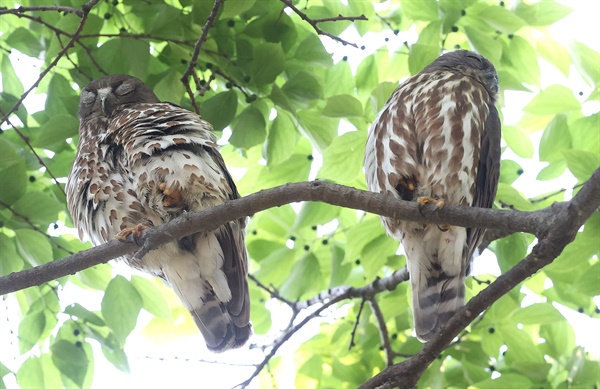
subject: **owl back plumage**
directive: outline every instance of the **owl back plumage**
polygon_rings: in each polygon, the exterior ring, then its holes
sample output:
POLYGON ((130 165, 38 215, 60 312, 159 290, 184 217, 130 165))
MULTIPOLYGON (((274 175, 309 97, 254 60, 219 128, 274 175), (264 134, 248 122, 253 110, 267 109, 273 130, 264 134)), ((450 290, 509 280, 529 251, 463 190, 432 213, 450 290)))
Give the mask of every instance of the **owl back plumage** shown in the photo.
MULTIPOLYGON (((238 198, 239 194, 219 152, 211 126, 197 115, 173 104, 160 102, 148 87, 139 80, 125 75, 113 75, 93 81, 82 92, 80 108, 80 137, 77 154, 67 185, 68 205, 81 238, 87 238, 97 245, 108 241, 119 232, 139 226, 150 227, 165 223, 185 212, 199 211, 238 198)), ((251 333, 247 272, 247 257, 244 241, 245 219, 228 222, 216 231, 199 233, 166 244, 147 254, 140 260, 127 256, 123 258, 129 265, 162 278, 169 283, 192 315, 210 350, 218 352, 244 345, 251 333)))
MULTIPOLYGON (((365 152, 365 170, 367 185, 371 191, 387 193, 405 201, 416 201, 420 196, 438 199, 449 205, 491 207, 495 196, 499 173, 500 149, 500 122, 494 105, 498 88, 496 71, 490 61, 473 52, 460 50, 444 54, 421 72, 402 83, 394 92, 377 117, 370 130, 365 152)), ((450 226, 440 226, 395 220, 383 217, 382 221, 387 232, 403 244, 410 276, 413 299, 413 313, 416 335, 422 342, 431 339, 465 302, 465 278, 468 273, 472 256, 482 236, 482 230, 450 226)))

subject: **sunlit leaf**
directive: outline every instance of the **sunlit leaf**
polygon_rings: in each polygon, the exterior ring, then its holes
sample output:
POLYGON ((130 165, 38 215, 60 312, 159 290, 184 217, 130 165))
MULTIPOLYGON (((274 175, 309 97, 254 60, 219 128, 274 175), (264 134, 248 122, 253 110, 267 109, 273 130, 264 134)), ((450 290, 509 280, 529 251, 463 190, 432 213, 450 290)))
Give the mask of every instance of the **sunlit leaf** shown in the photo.
POLYGON ((139 293, 131 283, 121 276, 116 276, 108 285, 104 296, 102 300, 102 314, 107 325, 111 328, 122 345, 124 344, 127 337, 136 325, 138 315, 143 305, 143 300, 139 293))

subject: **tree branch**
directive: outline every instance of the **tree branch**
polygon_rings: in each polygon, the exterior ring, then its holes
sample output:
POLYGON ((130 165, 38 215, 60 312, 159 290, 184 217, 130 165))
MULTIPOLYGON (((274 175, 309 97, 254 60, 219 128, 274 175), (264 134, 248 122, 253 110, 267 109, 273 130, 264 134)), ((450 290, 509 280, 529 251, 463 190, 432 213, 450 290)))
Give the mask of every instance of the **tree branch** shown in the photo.
POLYGON ((325 18, 317 19, 312 19, 309 17, 295 6, 294 5, 291 0, 280 0, 286 7, 288 7, 302 19, 311 25, 317 34, 320 35, 326 36, 345 45, 349 45, 353 47, 358 48, 359 47, 355 44, 347 41, 339 37, 324 31, 318 27, 318 23, 325 22, 347 21, 368 20, 364 14, 357 16, 352 16, 348 17, 340 15, 336 17, 325 18))
POLYGON ((555 209, 556 213, 548 217, 546 229, 541 230, 538 236, 539 242, 528 256, 508 271, 499 277, 488 287, 474 297, 453 317, 448 322, 414 357, 387 368, 361 386, 362 389, 381 388, 414 388, 423 372, 457 335, 480 314, 488 307, 517 285, 533 274, 552 262, 575 237, 579 229, 600 204, 600 167, 594 173, 575 197, 570 201, 551 208, 555 209))
MULTIPOLYGON (((198 232, 215 230, 224 223, 251 215, 266 209, 300 201, 318 201, 347 208, 356 209, 397 219, 467 227, 490 228, 532 233, 541 236, 557 226, 556 215, 563 214, 567 208, 571 206, 570 202, 556 203, 550 207, 533 212, 524 212, 508 210, 496 210, 456 206, 449 206, 439 209, 433 205, 427 205, 421 210, 416 203, 403 201, 388 195, 364 191, 344 186, 317 181, 293 183, 258 192, 200 212, 186 213, 170 222, 144 231, 138 241, 140 248, 133 242, 112 241, 94 248, 60 260, 0 278, 0 295, 43 283, 90 267, 136 251, 135 257, 140 258, 148 252, 166 243, 198 232)), ((598 170, 579 193, 578 197, 599 185, 593 178, 600 175, 598 170)))
POLYGON ((213 26, 220 8, 223 4, 224 0, 216 0, 204 26, 201 34, 194 46, 194 50, 185 72, 180 79, 184 86, 190 98, 191 103, 196 113, 199 114, 200 110, 196 102, 192 91, 191 90, 189 82, 189 78, 195 70, 200 50, 208 35, 208 32, 213 26))

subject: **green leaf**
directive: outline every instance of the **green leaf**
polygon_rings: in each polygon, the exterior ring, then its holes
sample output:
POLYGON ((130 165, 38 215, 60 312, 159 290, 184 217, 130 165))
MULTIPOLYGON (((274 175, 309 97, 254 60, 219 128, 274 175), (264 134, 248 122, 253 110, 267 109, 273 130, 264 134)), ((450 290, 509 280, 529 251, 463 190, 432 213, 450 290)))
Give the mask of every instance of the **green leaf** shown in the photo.
POLYGON ((487 389, 510 388, 532 388, 532 382, 528 378, 518 374, 502 374, 501 376, 493 379, 491 378, 475 383, 471 386, 480 389, 487 389))
POLYGON ((294 151, 296 135, 295 126, 286 112, 280 111, 274 121, 272 122, 265 145, 266 151, 267 166, 274 166, 280 164, 290 158, 294 151))
POLYGON ((249 10, 254 6, 256 0, 227 0, 224 4, 222 14, 221 12, 220 18, 223 19, 236 17, 249 10))
POLYGON ((17 248, 20 256, 32 266, 38 266, 53 260, 52 248, 46 237, 37 231, 26 229, 20 229, 15 231, 16 237, 17 248))
POLYGON ((562 314, 550 303, 538 303, 519 309, 512 315, 511 320, 525 325, 532 324, 548 324, 566 320, 562 314))
POLYGON ((267 132, 265 119, 261 111, 253 106, 249 106, 238 116, 237 116, 232 127, 232 135, 229 139, 230 144, 236 147, 247 149, 258 144, 262 143, 265 139, 267 132))
POLYGON ((379 217, 372 217, 354 226, 346 232, 346 239, 347 243, 346 248, 346 253, 344 261, 346 263, 352 263, 357 259, 359 259, 365 246, 379 237, 386 234, 383 228, 379 217))
POLYGON ((539 116, 556 114, 582 109, 580 104, 570 89, 562 85, 552 85, 543 90, 528 104, 523 109, 523 111, 539 116))
POLYGON ((401 0, 401 9, 406 17, 415 21, 431 21, 438 20, 439 17, 438 12, 438 3, 434 0, 401 0))
POLYGON ((19 199, 14 205, 13 209, 22 216, 27 217, 29 221, 35 224, 49 224, 55 222, 58 218, 58 214, 64 207, 52 197, 42 192, 29 192, 19 199))
POLYGON ((19 325, 18 333, 19 339, 19 345, 20 353, 22 354, 30 350, 40 339, 46 324, 45 316, 43 311, 36 311, 30 313, 23 318, 19 325))
POLYGON ((520 165, 514 161, 510 160, 502 160, 500 174, 500 182, 510 185, 517 179, 519 178, 524 171, 520 165))
POLYGON ((566 77, 568 78, 571 64, 571 56, 567 48, 559 42, 548 37, 543 37, 536 40, 536 49, 540 56, 553 65, 566 77))
POLYGON ((129 74, 142 80, 146 79, 151 58, 149 42, 146 40, 113 38, 103 43, 93 54, 100 67, 110 74, 129 74), (117 62, 116 58, 120 58, 117 62))
POLYGON ((529 200, 524 197, 521 193, 511 186, 504 183, 499 183, 496 198, 499 201, 508 206, 512 206, 515 210, 525 211, 532 210, 532 205, 529 200))
POLYGON ((315 104, 315 100, 322 98, 323 92, 319 81, 314 76, 307 72, 302 71, 290 78, 282 87, 282 92, 290 99, 302 108, 307 108, 315 104))
POLYGON ((332 58, 331 54, 327 52, 319 38, 315 35, 310 34, 299 45, 295 53, 295 58, 314 66, 323 67, 327 68, 332 66, 332 58))
POLYGON ((3 233, 0 232, 0 253, 2 253, 2 258, 0 261, 0 276, 5 275, 22 270, 24 264, 22 259, 17 253, 14 241, 3 233))
POLYGON ((565 160, 560 160, 551 163, 542 169, 537 175, 536 180, 543 181, 549 180, 560 177, 563 173, 567 166, 565 160))
POLYGON ((321 154, 328 147, 336 136, 339 123, 339 119, 327 118, 313 111, 302 111, 298 113, 300 126, 298 128, 299 132, 305 137, 310 140, 313 145, 321 154))
POLYGON ((525 21, 523 20, 512 12, 503 7, 495 5, 492 5, 478 14, 479 17, 486 21, 489 25, 495 29, 508 34, 512 34, 519 30, 526 25, 525 21))
POLYGON ((74 316, 79 320, 81 320, 84 322, 93 324, 97 326, 105 326, 105 323, 99 316, 77 303, 75 303, 68 306, 64 309, 64 312, 69 315, 74 316))
POLYGON ((597 51, 579 42, 575 42, 571 44, 571 49, 573 56, 573 63, 576 67, 579 73, 585 76, 589 84, 593 86, 597 85, 600 81, 600 68, 597 63, 600 63, 600 53, 597 51))
POLYGON ((80 387, 82 387, 88 369, 89 363, 87 356, 82 347, 78 347, 74 344, 65 340, 58 340, 49 347, 52 353, 52 360, 59 371, 80 387))
POLYGON ((44 381, 44 377, 42 365, 40 358, 32 356, 24 361, 17 372, 16 376, 18 384, 22 388, 45 388, 46 386, 44 381))
POLYGON ((121 276, 116 276, 109 284, 107 288, 101 304, 103 317, 106 323, 113 331, 122 346, 127 337, 135 327, 138 315, 143 305, 143 299, 131 283, 121 276))
POLYGON ((156 316, 167 320, 171 320, 171 310, 169 304, 162 291, 151 281, 139 276, 132 276, 131 283, 142 298, 143 304, 143 308, 156 316))
POLYGON ((576 345, 575 338, 575 333, 571 325, 566 321, 562 320, 557 322, 545 324, 540 327, 539 336, 545 338, 547 347, 548 345, 549 354, 556 359, 562 358, 561 357, 566 354, 570 354, 576 345))
POLYGON ((471 26, 465 26, 464 28, 470 47, 475 50, 487 58, 493 63, 498 64, 500 61, 502 54, 502 47, 498 40, 490 33, 471 26))
POLYGON ((424 67, 428 65, 440 55, 440 51, 438 46, 420 44, 416 43, 411 46, 408 60, 409 70, 412 75, 419 73, 424 67))
POLYGON ((539 149, 540 161, 553 162, 563 159, 563 151, 571 148, 571 137, 568 126, 566 116, 562 115, 557 115, 548 125, 544 132, 540 141, 539 149))
POLYGON ((573 283, 571 288, 568 289, 569 292, 574 293, 580 293, 588 295, 592 297, 600 295, 600 262, 596 262, 596 263, 588 267, 588 269, 582 273, 581 277, 580 277, 573 283))
POLYGON ((600 113, 597 113, 590 116, 583 117, 571 123, 569 127, 571 135, 573 149, 580 150, 584 150, 594 152, 600 151, 600 131, 597 130, 600 128, 600 113))
POLYGON ((273 82, 280 73, 284 70, 285 64, 285 57, 281 45, 274 43, 261 43, 253 46, 253 59, 250 71, 251 82, 257 85, 264 85, 273 82))
POLYGON ((506 53, 510 58, 511 63, 517 77, 521 83, 539 86, 540 82, 540 71, 537 54, 534 48, 530 45, 528 41, 519 36, 515 36, 510 40, 510 44, 506 53))
POLYGON ((162 75, 159 82, 154 86, 154 91, 161 101, 165 101, 174 103, 179 104, 185 94, 185 88, 180 80, 181 72, 174 69, 171 69, 162 75))
POLYGON ((515 367, 516 364, 523 362, 543 363, 544 361, 543 357, 539 350, 535 345, 529 334, 524 331, 520 330, 515 327, 502 326, 497 329, 501 332, 507 346, 506 359, 510 366, 515 367))
POLYGON ((378 64, 374 56, 367 56, 358 66, 356 73, 355 80, 356 86, 359 91, 365 92, 369 92, 373 90, 379 83, 378 73, 378 64))
POLYGON ((596 170, 600 167, 600 153, 580 150, 563 150, 563 154, 567 162, 567 165, 572 174, 577 178, 579 182, 584 182, 588 180, 594 172, 596 170))
POLYGON ((24 92, 24 88, 16 74, 13 67, 12 63, 7 55, 2 55, 0 63, 0 69, 2 84, 3 92, 7 93, 16 97, 20 97, 24 92))
POLYGON ((37 58, 44 48, 42 46, 39 39, 34 36, 27 28, 19 27, 12 32, 6 39, 5 42, 7 46, 17 50, 31 57, 37 58))
MULTIPOLYGON (((332 67, 328 69, 324 88, 324 94, 328 97, 337 95, 352 94, 354 93, 355 81, 352 71, 348 62, 343 60, 338 62, 332 67)), ((363 82, 367 81, 360 81, 363 82)))
POLYGON ((86 269, 77 273, 77 277, 81 279, 85 285, 100 290, 105 290, 112 277, 112 268, 108 265, 99 265, 91 268, 86 269))
POLYGON ((350 117, 358 117, 363 116, 363 109, 361 103, 354 97, 350 95, 338 95, 327 98, 327 103, 322 113, 324 115, 330 117, 339 117, 343 118, 350 117))
POLYGON ((362 158, 364 146, 366 142, 366 132, 353 131, 342 135, 336 138, 323 154, 323 164, 318 174, 318 179, 328 179, 340 183, 349 183, 356 179, 362 168, 362 158))
POLYGON ((321 273, 318 261, 315 255, 311 253, 303 258, 294 265, 289 276, 280 289, 280 294, 291 300, 296 300, 308 295, 318 289, 321 279, 321 273))
POLYGON ((19 156, 16 150, 8 141, 0 138, 0 183, 10 183, 10 185, 4 184, 0 185, 0 200, 10 205, 11 205, 21 197, 25 193, 27 185, 27 178, 26 173, 25 160, 19 156))
POLYGON ((504 126, 502 129, 502 135, 508 146, 510 148, 519 156, 523 158, 532 158, 534 151, 532 143, 529 137, 519 128, 515 126, 504 126))
POLYGON ((572 12, 572 9, 556 1, 541 1, 531 4, 523 2, 518 3, 515 12, 518 16, 526 21, 529 25, 539 27, 548 26, 560 20, 572 12))
POLYGON ((382 270, 383 266, 386 262, 388 257, 394 255, 398 247, 398 243, 386 235, 382 235, 370 242, 363 248, 361 256, 361 263, 364 269, 365 275, 368 281, 374 280, 378 273, 382 270))
POLYGON ((72 138, 78 134, 79 120, 69 115, 57 115, 52 117, 40 128, 39 135, 33 140, 32 144, 34 147, 47 148, 51 148, 56 147, 57 144, 64 143, 67 138, 72 138))
POLYGON ((237 94, 232 90, 220 93, 219 93, 202 103, 201 108, 202 118, 212 124, 214 131, 220 131, 230 124, 236 114, 237 106, 237 94))
POLYGON ((293 227, 292 228, 292 232, 302 228, 313 226, 326 224, 338 216, 340 209, 339 207, 333 206, 325 203, 317 202, 304 202, 297 217, 293 227))
POLYGON ((492 248, 498 259, 498 263, 503 273, 507 271, 519 262, 526 256, 528 244, 523 234, 516 233, 498 240, 493 243, 492 248))

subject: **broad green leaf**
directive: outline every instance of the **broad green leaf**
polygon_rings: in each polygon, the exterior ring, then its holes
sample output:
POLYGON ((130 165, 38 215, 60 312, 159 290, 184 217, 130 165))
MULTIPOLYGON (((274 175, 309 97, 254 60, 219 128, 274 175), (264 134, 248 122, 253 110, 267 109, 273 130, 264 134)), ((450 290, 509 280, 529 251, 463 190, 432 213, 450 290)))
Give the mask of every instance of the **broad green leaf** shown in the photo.
POLYGON ((108 265, 102 264, 84 270, 77 273, 77 277, 87 286, 100 290, 105 290, 112 277, 112 268, 108 265))
POLYGON ((350 117, 358 117, 363 115, 363 109, 361 103, 354 97, 350 95, 338 95, 327 98, 327 103, 323 111, 324 116, 332 117, 336 118, 337 117, 343 118, 350 117))
POLYGON ((263 85, 273 82, 280 73, 284 70, 285 64, 285 57, 281 45, 274 43, 259 43, 253 47, 253 59, 250 76, 251 82, 257 85, 263 85))
POLYGON ((159 82, 154 86, 154 91, 159 98, 163 101, 171 102, 177 104, 179 104, 185 94, 185 88, 180 80, 181 76, 180 72, 179 72, 174 69, 171 69, 162 75, 159 82))
POLYGON ((58 340, 51 345, 50 349, 52 353, 52 360, 59 371, 80 387, 82 387, 88 369, 89 361, 82 347, 78 347, 74 344, 65 340, 58 340))
POLYGON ((412 75, 419 73, 424 67, 428 65, 440 55, 439 46, 427 45, 416 43, 411 46, 408 60, 409 70, 412 75))
POLYGON ((320 285, 321 277, 321 273, 318 261, 314 254, 311 253, 305 256, 294 265, 289 276, 280 289, 281 295, 289 299, 294 300, 300 299, 304 296, 308 296, 316 290, 320 285))
POLYGON ((282 87, 282 92, 290 99, 302 108, 308 108, 313 105, 316 100, 322 98, 323 92, 319 81, 314 76, 307 72, 302 71, 290 78, 282 87))
POLYGON ((315 35, 310 34, 299 45, 295 53, 295 58, 314 66, 324 67, 328 67, 332 66, 332 61, 331 54, 326 51, 320 39, 315 35))
POLYGON ((529 25, 538 27, 551 25, 571 13, 572 9, 556 1, 542 1, 531 4, 522 2, 519 2, 515 10, 516 15, 525 20, 529 25))
POLYGON ((342 135, 336 138, 323 154, 323 164, 318 174, 318 179, 328 179, 340 183, 349 183, 356 179, 362 168, 363 152, 364 146, 366 142, 366 132, 353 131, 342 135))
POLYGON ((113 38, 103 43, 93 54, 99 65, 107 72, 111 74, 128 74, 144 80, 148 73, 151 55, 150 54, 150 47, 147 40, 129 39, 123 39, 113 38), (114 58, 120 58, 119 62, 114 58))
POLYGON ((79 320, 99 326, 104 326, 105 322, 97 315, 79 304, 75 303, 70 305, 65 308, 64 312, 69 315, 74 316, 79 320))
POLYGON ((22 319, 19 325, 18 335, 19 339, 19 347, 21 354, 22 354, 28 351, 39 341, 46 324, 45 316, 43 311, 36 311, 28 314, 22 319))
POLYGON ((14 205, 13 209, 20 214, 28 218, 29 221, 35 224, 49 224, 55 222, 58 217, 58 213, 64 208, 54 198, 42 192, 29 192, 19 199, 14 205))
POLYGON ((590 116, 583 117, 571 123, 569 129, 571 134, 572 146, 574 150, 585 150, 593 152, 598 152, 600 149, 600 125, 600 113, 597 113, 590 116))
POLYGON ((22 270, 24 264, 22 259, 17 253, 14 240, 3 233, 0 233, 0 252, 2 255, 0 261, 0 276, 7 275, 13 272, 16 272, 22 270))
POLYGON ((503 138, 506 142, 509 147, 519 156, 523 158, 532 158, 534 151, 532 143, 529 137, 519 128, 515 126, 503 126, 502 131, 503 138))
POLYGON ((69 115, 58 115, 49 119, 39 130, 39 136, 36 137, 32 143, 32 145, 36 147, 52 149, 58 145, 56 144, 64 143, 67 138, 71 138, 77 135, 78 131, 79 123, 78 119, 69 115))
POLYGON ((532 205, 529 200, 524 197, 521 193, 511 186, 503 183, 499 183, 496 197, 497 201, 500 201, 504 206, 513 208, 517 210, 523 211, 527 211, 532 209, 532 205))
POLYGON ((571 49, 573 56, 573 62, 580 74, 584 75, 589 84, 593 86, 597 85, 600 81, 600 67, 598 67, 598 63, 600 63, 600 54, 599 52, 579 42, 575 42, 571 44, 571 49))
POLYGON ((565 150, 562 152, 566 160, 567 165, 572 174, 577 178, 579 182, 584 182, 589 179, 594 172, 600 167, 600 154, 596 152, 577 150, 565 150))
POLYGON ((10 183, 10 185, 4 184, 0 184, 0 200, 10 205, 11 205, 21 197, 25 192, 27 185, 27 178, 26 173, 25 160, 19 156, 13 145, 4 139, 0 138, 0 183, 10 183))
POLYGON ((571 148, 571 137, 565 115, 557 115, 551 123, 547 127, 544 132, 540 141, 539 149, 540 161, 554 162, 564 158, 562 152, 571 148))
POLYGON ((527 40, 519 36, 514 36, 510 41, 507 54, 510 58, 512 66, 518 79, 523 83, 532 85, 539 86, 540 82, 540 70, 535 49, 531 46, 527 40))
POLYGON ((219 93, 202 103, 200 112, 204 120, 205 120, 212 124, 214 131, 220 131, 230 124, 236 114, 237 106, 237 95, 235 91, 231 90, 230 91, 219 93))
POLYGON ((127 337, 135 327, 138 315, 143 305, 143 299, 131 283, 121 276, 116 276, 109 284, 107 288, 101 304, 102 310, 102 314, 106 323, 113 331, 122 346, 127 337))
POLYGON ((162 291, 151 281, 139 276, 132 276, 131 283, 142 298, 143 304, 143 308, 154 315, 167 320, 171 320, 171 312, 169 304, 162 291))
POLYGON ((348 61, 343 60, 338 62, 327 71, 326 82, 323 91, 326 97, 338 95, 349 95, 354 93, 355 81, 351 68, 348 61))
MULTIPOLYGON (((271 168, 262 167, 256 171, 256 178, 251 186, 253 191, 266 188, 269 188, 291 182, 307 181, 311 166, 311 160, 305 155, 294 154, 288 159, 282 163, 271 168)), ((246 179, 247 174, 243 179, 246 179)))
POLYGON ((541 91, 532 101, 523 108, 523 111, 536 115, 549 115, 568 112, 581 109, 581 105, 577 100, 570 89, 562 85, 558 85, 554 84, 541 91))
POLYGON ((298 129, 301 134, 310 140, 313 145, 321 154, 328 147, 336 136, 339 123, 339 119, 324 117, 316 112, 307 110, 299 112, 299 125, 298 129))
POLYGON ((478 14, 479 16, 495 29, 508 34, 512 34, 519 30, 526 25, 525 21, 504 7, 493 5, 478 14))
POLYGON ((336 218, 341 208, 324 203, 317 202, 304 202, 292 229, 292 232, 299 229, 307 227, 325 224, 336 218))
POLYGON ((296 136, 295 126, 287 113, 280 111, 272 123, 267 138, 267 142, 265 143, 267 166, 271 167, 280 164, 290 158, 294 151, 296 136))
POLYGON ((521 323, 525 325, 530 324, 548 324, 566 320, 558 310, 550 303, 538 303, 520 309, 512 315, 511 320, 521 323))
POLYGON ((27 359, 22 363, 17 372, 16 377, 18 383, 21 388, 45 388, 46 386, 44 381, 44 377, 42 364, 39 357, 32 356, 27 359))
POLYGON ((543 181, 550 180, 558 177, 562 175, 567 166, 565 160, 560 160, 551 163, 542 169, 537 175, 536 180, 543 181))
POLYGON ((37 58, 43 49, 39 39, 34 36, 27 28, 19 27, 12 32, 6 39, 5 42, 7 46, 17 50, 31 57, 37 58))
POLYGON ((567 291, 574 293, 580 293, 588 295, 592 297, 600 295, 600 262, 596 262, 596 263, 590 266, 587 270, 582 273, 581 277, 574 282, 571 288, 567 291))
POLYGON ((520 165, 514 161, 510 160, 502 160, 501 164, 500 175, 500 182, 511 185, 515 180, 519 178, 524 171, 520 165))
POLYGON ((510 366, 514 368, 519 363, 525 362, 540 363, 545 362, 540 352, 535 346, 532 339, 528 333, 511 326, 509 327, 503 326, 496 329, 501 331, 503 337, 508 348, 506 355, 506 359, 510 366))
POLYGON ((569 355, 576 346, 575 339, 575 333, 570 323, 566 321, 562 320, 557 322, 545 324, 540 327, 539 336, 545 338, 549 353, 553 357, 557 359, 562 357, 565 353, 569 355))
POLYGON ((464 28, 470 47, 475 50, 487 58, 493 63, 499 63, 502 55, 502 46, 499 42, 492 34, 474 27, 466 26, 464 28))
POLYGON ((357 258, 359 260, 365 246, 379 237, 385 234, 385 230, 383 228, 379 217, 372 217, 354 226, 346 232, 346 239, 347 243, 346 248, 346 255, 344 261, 346 263, 354 262, 357 258))
POLYGON ((415 21, 431 21, 438 20, 439 16, 438 13, 438 3, 434 0, 401 0, 401 9, 403 13, 406 17, 415 21))
POLYGON ((258 144, 262 143, 265 139, 267 132, 265 119, 262 113, 258 109, 253 106, 248 106, 235 120, 234 124, 232 126, 232 135, 229 139, 230 144, 236 147, 247 149, 258 144))
POLYGON ((242 13, 247 11, 251 9, 255 4, 256 0, 229 0, 224 3, 223 10, 219 18, 230 18, 241 15, 242 13))
POLYGON ((51 246, 47 238, 39 232, 27 229, 20 229, 15 231, 17 248, 20 256, 32 266, 37 266, 49 262, 53 259, 51 246))
POLYGON ((531 380, 521 375, 517 374, 512 374, 503 374, 499 377, 495 378, 491 378, 475 383, 472 385, 474 388, 483 389, 514 388, 531 388, 532 384, 531 380))
POLYGON ((10 94, 16 97, 20 97, 24 92, 24 88, 16 74, 13 67, 12 63, 7 55, 2 55, 0 58, 0 64, 1 76, 3 92, 10 94))
POLYGON ((378 73, 378 63, 375 58, 375 56, 367 56, 359 65, 357 69, 355 78, 356 86, 360 92, 369 92, 373 90, 379 83, 378 73))
POLYGON ((382 235, 370 242, 363 248, 361 256, 361 263, 364 269, 365 275, 368 281, 374 280, 377 275, 382 269, 387 260, 387 257, 394 255, 398 247, 398 243, 386 235, 382 235))
POLYGON ((556 67, 566 77, 568 77, 571 63, 571 56, 567 48, 559 42, 549 37, 544 37, 536 41, 536 49, 542 58, 543 58, 556 67))
POLYGON ((507 271, 523 259, 526 257, 528 244, 523 234, 516 233, 496 241, 491 246, 498 259, 498 263, 503 273, 507 271))

